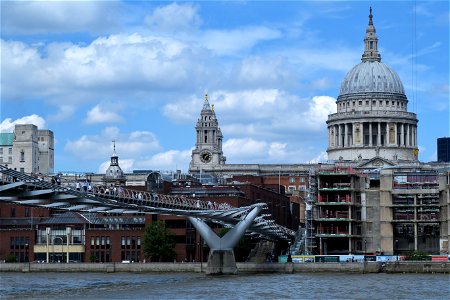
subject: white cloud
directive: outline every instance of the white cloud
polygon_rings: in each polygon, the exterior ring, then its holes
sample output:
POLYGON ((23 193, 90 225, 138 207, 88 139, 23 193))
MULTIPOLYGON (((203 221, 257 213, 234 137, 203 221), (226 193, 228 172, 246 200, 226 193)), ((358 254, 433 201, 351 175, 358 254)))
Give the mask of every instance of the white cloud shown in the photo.
POLYGON ((36 34, 74 32, 82 32, 86 31, 95 33, 110 30, 117 27, 117 19, 118 11, 121 5, 119 1, 1 1, 2 31, 11 34, 36 34))
MULTIPOLYGON (((121 168, 124 172, 130 172, 133 170, 143 169, 148 170, 169 171, 178 169, 187 172, 187 168, 191 157, 191 153, 192 149, 187 150, 171 150, 164 152, 160 152, 153 155, 148 158, 143 157, 136 159, 137 158, 129 159, 121 159, 119 156, 119 164, 121 168)), ((109 166, 111 161, 105 161, 99 166, 98 173, 104 173, 109 166)))
POLYGON ((223 150, 226 155, 230 157, 249 158, 255 158, 260 157, 267 153, 269 148, 268 142, 255 140, 251 138, 244 138, 242 139, 230 139, 226 140, 223 144, 223 150))
POLYGON ((14 128, 16 124, 32 124, 36 125, 39 129, 44 129, 46 125, 46 121, 41 117, 39 115, 33 114, 34 115, 25 116, 21 118, 14 120, 10 119, 12 118, 7 118, 3 120, 0 124, 0 132, 8 132, 10 133, 14 131, 14 128))
POLYGON ((228 55, 235 54, 242 51, 249 50, 257 44, 261 42, 280 38, 282 35, 280 31, 262 26, 254 26, 252 27, 247 27, 230 30, 213 30, 205 31, 204 35, 200 37, 200 43, 204 45, 209 49, 220 55, 228 55))
POLYGON ((123 120, 121 116, 114 112, 103 110, 105 109, 99 106, 101 105, 97 105, 91 109, 87 114, 85 121, 87 124, 104 123, 110 123, 119 122, 123 120))
POLYGON ((185 3, 183 4, 172 3, 172 4, 157 7, 150 15, 146 16, 144 21, 146 25, 159 31, 167 32, 171 32, 188 31, 197 28, 201 23, 201 19, 197 13, 198 9, 197 6, 185 3))
POLYGON ((58 112, 50 116, 49 117, 50 120, 56 121, 60 121, 65 120, 69 118, 74 114, 75 110, 75 105, 69 104, 59 104, 58 107, 58 112))
POLYGON ((304 121, 303 125, 310 129, 315 130, 319 130, 325 128, 327 119, 329 114, 335 113, 337 112, 336 101, 333 97, 325 96, 314 96, 309 104, 309 109, 303 113, 304 121))
POLYGON ((309 163, 319 163, 326 162, 328 160, 328 156, 326 151, 321 151, 320 153, 309 161, 309 163))
POLYGON ((76 157, 86 160, 102 160, 108 157, 112 154, 112 145, 111 141, 115 139, 116 147, 116 151, 119 157, 130 157, 147 155, 160 149, 159 141, 156 138, 153 133, 145 131, 137 132, 121 133, 118 127, 107 127, 99 135, 84 135, 73 141, 70 140, 66 142, 65 151, 70 153, 76 157))

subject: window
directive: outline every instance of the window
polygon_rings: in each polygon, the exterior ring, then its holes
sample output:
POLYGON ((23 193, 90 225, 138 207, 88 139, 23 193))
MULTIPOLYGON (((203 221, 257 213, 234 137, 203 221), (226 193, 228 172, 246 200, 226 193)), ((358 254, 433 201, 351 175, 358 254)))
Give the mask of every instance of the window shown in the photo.
POLYGON ((15 208, 11 208, 11 216, 12 218, 16 217, 16 212, 15 208))
POLYGON ((358 102, 359 106, 363 105, 362 104, 362 101, 361 100, 358 102))
POLYGON ((289 193, 293 193, 295 190, 296 189, 295 186, 290 186, 288 187, 289 193))
POLYGON ((295 177, 290 177, 289 182, 291 183, 295 183, 295 177))
POLYGON ((30 208, 26 207, 25 210, 25 217, 30 217, 30 208))
POLYGON ((301 177, 300 180, 300 182, 304 183, 305 182, 305 178, 303 177, 301 177))
POLYGON ((370 41, 369 44, 369 48, 372 49, 373 49, 373 41, 370 41))
POLYGON ((24 168, 20 168, 20 172, 22 173, 26 173, 25 172, 24 168))
POLYGON ((25 160, 25 155, 24 150, 21 150, 20 155, 20 162, 24 162, 25 160))
POLYGON ((9 148, 8 150, 8 154, 11 155, 12 155, 12 148, 9 148))
POLYGON ((366 106, 369 106, 369 101, 367 99, 366 103, 366 106))
POLYGON ((372 101, 372 105, 375 106, 376 106, 376 101, 374 101, 376 100, 372 101))
POLYGON ((3 148, 0 148, 0 155, 3 155, 3 148))

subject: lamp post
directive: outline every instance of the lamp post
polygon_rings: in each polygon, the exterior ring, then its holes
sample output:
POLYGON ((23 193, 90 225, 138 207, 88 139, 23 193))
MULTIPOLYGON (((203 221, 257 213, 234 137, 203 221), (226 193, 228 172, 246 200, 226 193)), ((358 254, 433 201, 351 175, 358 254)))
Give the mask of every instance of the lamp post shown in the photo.
POLYGON ((66 227, 66 232, 67 242, 66 259, 66 263, 69 263, 69 241, 71 234, 71 232, 72 228, 70 227, 66 227))
POLYGON ((25 262, 29 262, 29 244, 27 244, 29 243, 25 244, 25 251, 26 249, 25 258, 25 262))
POLYGON ((398 248, 398 244, 399 242, 397 238, 395 241, 395 246, 394 251, 393 251, 395 256, 397 256, 396 258, 398 261, 398 252, 399 254, 398 248))
POLYGON ((49 238, 51 230, 50 227, 46 227, 46 251, 47 249, 46 254, 46 263, 49 263, 49 238))
POLYGON ((292 262, 291 249, 290 251, 291 245, 291 241, 289 241, 288 244, 289 245, 288 252, 287 262, 289 263, 292 262))

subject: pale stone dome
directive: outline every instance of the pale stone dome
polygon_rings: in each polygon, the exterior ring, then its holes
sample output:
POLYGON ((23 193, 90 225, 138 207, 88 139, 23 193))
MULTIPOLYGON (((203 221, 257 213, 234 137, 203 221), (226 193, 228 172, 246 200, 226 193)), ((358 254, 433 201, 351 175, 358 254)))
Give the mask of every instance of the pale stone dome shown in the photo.
POLYGON ((375 60, 366 60, 357 65, 350 70, 345 77, 342 82, 340 90, 340 95, 349 94, 371 92, 380 92, 391 93, 404 94, 404 88, 402 83, 398 74, 385 64, 375 60))
POLYGON ((106 171, 105 176, 108 179, 120 179, 125 175, 120 167, 121 166, 116 165, 110 165, 106 171))

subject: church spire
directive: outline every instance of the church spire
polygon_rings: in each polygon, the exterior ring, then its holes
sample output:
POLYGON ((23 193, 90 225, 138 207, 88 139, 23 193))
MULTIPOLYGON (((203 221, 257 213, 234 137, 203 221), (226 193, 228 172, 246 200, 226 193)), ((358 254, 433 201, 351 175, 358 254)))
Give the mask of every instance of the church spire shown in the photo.
POLYGON ((378 51, 378 39, 376 35, 376 31, 373 22, 372 7, 370 7, 369 22, 366 31, 366 35, 364 41, 365 47, 364 52, 362 56, 362 62, 371 61, 376 61, 380 62, 381 61, 381 57, 378 51))
POLYGON ((116 153, 116 149, 115 140, 112 140, 113 144, 113 153, 111 157, 111 161, 110 166, 118 166, 118 157, 116 153))
POLYGON ((211 109, 208 99, 208 94, 206 91, 205 95, 203 107, 203 110, 209 110, 211 109))

